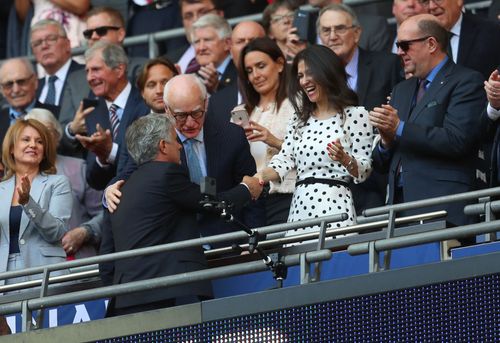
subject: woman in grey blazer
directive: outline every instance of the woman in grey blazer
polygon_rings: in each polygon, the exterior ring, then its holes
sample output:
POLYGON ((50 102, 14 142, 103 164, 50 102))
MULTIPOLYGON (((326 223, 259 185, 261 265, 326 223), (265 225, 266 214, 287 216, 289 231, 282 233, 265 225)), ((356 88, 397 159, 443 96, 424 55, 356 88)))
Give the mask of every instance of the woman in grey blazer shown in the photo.
MULTIPOLYGON (((62 237, 68 229, 68 221, 71 215, 72 197, 69 181, 64 175, 54 175, 56 171, 55 164, 56 149, 45 126, 36 120, 28 119, 15 122, 8 130, 2 145, 2 160, 5 167, 4 180, 0 184, 0 272, 10 271, 65 261, 66 255, 60 243, 62 237)), ((32 276, 6 280, 7 284, 39 278, 39 276, 32 276)), ((4 284, 5 280, 0 280, 0 284, 4 284)))

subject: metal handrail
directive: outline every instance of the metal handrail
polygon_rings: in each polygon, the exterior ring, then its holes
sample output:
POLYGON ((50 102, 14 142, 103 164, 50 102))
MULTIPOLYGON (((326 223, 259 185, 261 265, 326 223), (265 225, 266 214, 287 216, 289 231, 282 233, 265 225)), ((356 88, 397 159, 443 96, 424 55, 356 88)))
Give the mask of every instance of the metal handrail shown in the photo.
POLYGON ((500 220, 495 220, 495 221, 473 224, 452 228, 448 228, 444 230, 435 231, 408 235, 404 236, 378 240, 370 242, 357 243, 349 246, 347 250, 350 255, 357 255, 369 253, 371 248, 370 243, 376 252, 407 247, 446 240, 462 238, 481 234, 494 232, 500 230, 500 220))
MULTIPOLYGON (((214 268, 145 280, 131 282, 124 284, 115 285, 51 296, 46 296, 42 298, 19 301, 7 304, 0 305, 0 315, 15 313, 22 311, 24 307, 31 311, 57 306, 69 303, 87 301, 140 291, 155 289, 163 287, 170 287, 183 284, 227 277, 231 276, 257 272, 267 270, 268 268, 264 261, 254 261, 240 264, 214 268)), ((313 263, 330 259, 332 252, 327 249, 317 251, 313 251, 305 253, 305 258, 307 263, 313 263)), ((287 266, 298 265, 303 254, 296 254, 284 257, 283 263, 287 266)))
POLYGON ((444 203, 450 203, 477 199, 489 196, 496 196, 500 195, 500 187, 499 187, 480 190, 462 193, 443 196, 403 203, 367 209, 363 211, 363 215, 367 217, 389 213, 391 210, 397 212, 411 210, 431 206, 440 205, 444 203))

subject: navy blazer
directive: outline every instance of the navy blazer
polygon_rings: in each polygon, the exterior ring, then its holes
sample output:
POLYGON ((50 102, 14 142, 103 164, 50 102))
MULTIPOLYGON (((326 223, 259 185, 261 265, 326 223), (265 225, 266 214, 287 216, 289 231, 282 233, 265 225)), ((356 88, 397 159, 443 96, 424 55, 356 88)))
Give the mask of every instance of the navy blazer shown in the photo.
MULTIPOLYGON (((120 172, 125 164, 119 164, 121 151, 126 149, 123 143, 125 142, 125 132, 129 125, 138 118, 149 113, 150 109, 146 105, 137 88, 133 86, 131 92, 127 100, 119 126, 117 138, 114 142, 118 144, 119 146, 115 162, 114 164, 103 168, 98 165, 96 161, 96 155, 90 151, 87 156, 87 180, 90 186, 99 190, 104 189, 113 177, 120 172)), ((89 136, 93 134, 96 130, 96 124, 99 124, 104 130, 111 129, 111 124, 109 118, 109 112, 104 99, 100 98, 98 106, 86 116, 86 124, 89 136)), ((125 163, 125 159, 121 162, 125 163)))
POLYGON ((498 65, 500 61, 500 46, 499 42, 500 32, 500 25, 498 22, 487 20, 475 15, 464 13, 460 35, 457 64, 473 69, 482 73, 485 80, 489 78, 489 76, 498 65))
MULTIPOLYGON (((200 234, 196 222, 196 212, 202 209, 199 203, 201 196, 199 187, 191 182, 185 168, 177 164, 153 161, 141 165, 131 176, 121 190, 123 194, 117 211, 111 215, 112 237, 103 236, 103 243, 112 240, 117 252, 198 238, 200 234)), ((131 259, 115 261, 113 283, 117 284, 194 271, 206 268, 206 261, 201 246, 191 248, 142 256, 131 259)), ((212 294, 210 281, 202 281, 188 284, 124 295, 116 297, 115 307, 120 308, 191 295, 208 296, 212 294)), ((241 201, 239 194, 245 186, 239 186, 224 194, 220 194, 220 198, 237 202, 241 201)), ((106 274, 102 279, 107 280, 106 274)), ((111 233, 105 231, 106 236, 111 233)))
POLYGON ((210 96, 206 115, 208 119, 209 118, 218 118, 215 120, 220 120, 226 122, 230 122, 231 118, 231 111, 234 107, 238 105, 238 91, 237 82, 226 87, 210 96))
MULTIPOLYGON (((389 171, 389 204, 393 204, 399 166, 402 166, 403 193, 405 202, 470 191, 473 189, 475 173, 475 159, 480 132, 480 122, 479 118, 486 101, 481 74, 455 64, 450 59, 438 73, 423 97, 410 114, 410 110, 417 87, 417 79, 413 78, 403 81, 394 88, 390 104, 398 110, 398 115, 405 124, 401 137, 396 140, 388 152, 383 154, 377 144, 373 152, 374 167, 380 171, 389 171)), ((456 225, 462 225, 471 221, 462 213, 465 202, 461 202, 407 212, 409 214, 420 213, 443 208, 448 211, 448 221, 456 225)))

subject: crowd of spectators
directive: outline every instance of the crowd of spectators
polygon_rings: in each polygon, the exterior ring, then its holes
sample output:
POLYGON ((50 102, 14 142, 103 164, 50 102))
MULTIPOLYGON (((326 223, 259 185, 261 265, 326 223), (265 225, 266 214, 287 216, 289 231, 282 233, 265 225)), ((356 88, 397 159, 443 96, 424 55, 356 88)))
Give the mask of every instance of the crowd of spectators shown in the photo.
MULTIPOLYGON (((308 1, 317 11, 315 44, 300 39, 293 24, 294 13, 305 1, 221 0, 130 1, 127 7, 99 7, 93 1, 17 0, 2 3, 0 15, 8 20, 0 32, 8 40, 1 48, 0 85, 4 104, 0 112, 1 172, 0 245, 2 272, 91 255, 120 251, 234 231, 238 226, 223 221, 216 213, 201 213, 199 185, 205 176, 216 179, 217 198, 234 202, 233 216, 249 228, 345 212, 349 218, 335 226, 348 226, 366 208, 458 193, 498 185, 500 94, 500 22, 465 12, 462 0, 394 0, 392 11, 397 24, 389 26, 385 17, 357 11, 337 1, 308 1), (186 35, 160 43, 160 56, 148 60, 146 46, 123 48, 124 37, 182 27, 186 35), (231 28, 227 18, 263 12, 262 22, 244 21, 231 28), (72 58, 71 47, 87 46, 83 56, 72 58), (35 64, 23 56, 33 54, 35 64)), ((201 249, 149 256, 124 263, 100 265, 104 284, 112 284, 203 269, 206 263, 201 249)), ((212 295, 209 284, 202 284, 112 300, 109 316, 203 300, 212 295)), ((463 215, 464 202, 445 206, 450 224, 461 225, 476 220, 463 215)))

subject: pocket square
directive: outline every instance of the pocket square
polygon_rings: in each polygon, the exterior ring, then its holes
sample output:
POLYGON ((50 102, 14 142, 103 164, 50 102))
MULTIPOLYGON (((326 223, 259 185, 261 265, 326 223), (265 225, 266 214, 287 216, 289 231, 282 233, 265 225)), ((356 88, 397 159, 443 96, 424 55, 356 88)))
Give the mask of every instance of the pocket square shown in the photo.
POLYGON ((435 100, 430 102, 425 106, 428 108, 430 108, 438 105, 438 102, 435 100))

